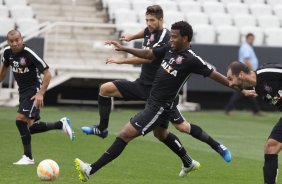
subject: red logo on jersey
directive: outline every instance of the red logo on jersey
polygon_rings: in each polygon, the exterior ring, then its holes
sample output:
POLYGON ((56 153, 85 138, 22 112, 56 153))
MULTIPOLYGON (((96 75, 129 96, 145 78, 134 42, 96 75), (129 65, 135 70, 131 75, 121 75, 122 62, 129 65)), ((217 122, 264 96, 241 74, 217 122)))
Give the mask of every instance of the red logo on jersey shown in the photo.
POLYGON ((182 56, 178 56, 175 62, 177 63, 175 64, 181 64, 183 59, 184 59, 182 56))
POLYGON ((21 66, 25 66, 26 64, 26 59, 24 57, 20 57, 20 61, 19 62, 21 66))

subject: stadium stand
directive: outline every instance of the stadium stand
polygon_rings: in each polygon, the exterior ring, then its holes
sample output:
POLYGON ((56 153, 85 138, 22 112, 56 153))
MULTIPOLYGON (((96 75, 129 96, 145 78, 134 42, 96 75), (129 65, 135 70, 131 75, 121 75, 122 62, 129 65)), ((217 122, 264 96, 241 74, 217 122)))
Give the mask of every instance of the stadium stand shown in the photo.
POLYGON ((240 43, 240 32, 238 28, 234 26, 228 25, 223 25, 221 26, 217 26, 216 30, 217 32, 217 41, 219 44, 230 45, 236 45, 240 43))
POLYGON ((201 7, 200 3, 193 1, 179 1, 178 4, 180 11, 184 13, 185 12, 188 10, 189 10, 189 13, 196 12, 202 12, 202 5, 201 7))
POLYGON ((267 46, 271 46, 282 47, 282 29, 280 28, 266 28, 265 31, 265 42, 267 46))
POLYGON ((13 19, 6 17, 0 17, 0 25, 6 25, 4 26, 0 26, 0 36, 6 36, 8 32, 9 31, 15 28, 15 21, 13 19))
POLYGON ((215 29, 213 26, 209 25, 205 25, 201 24, 203 25, 197 25, 193 26, 194 30, 194 41, 195 43, 204 44, 214 44, 215 42, 215 38, 216 34, 215 29))
POLYGON ((218 26, 225 25, 229 25, 229 26, 233 25, 233 21, 231 16, 230 14, 220 13, 214 13, 216 14, 212 14, 208 17, 210 18, 210 22, 213 26, 217 27, 218 26))
POLYGON ((18 18, 23 18, 23 14, 24 16, 24 18, 30 18, 31 20, 34 16, 34 14, 32 8, 30 6, 22 5, 17 5, 10 7, 11 17, 12 18, 15 20, 20 19, 18 18))
POLYGON ((17 6, 26 6, 27 5, 27 1, 25 0, 4 0, 4 4, 10 8, 16 5, 17 6))
POLYGON ((276 28, 280 27, 280 22, 278 17, 277 16, 269 15, 264 15, 257 17, 258 24, 261 28, 272 27, 278 27, 276 28))
POLYGON ((254 16, 249 14, 249 15, 240 14, 238 15, 234 15, 233 18, 235 26, 238 26, 236 27, 241 28, 247 26, 255 26, 257 25, 256 20, 254 16))
POLYGON ((9 8, 6 6, 0 4, 0 17, 5 17, 3 18, 8 17, 10 16, 9 12, 9 8))
POLYGON ((217 13, 225 13, 225 8, 223 4, 218 2, 205 2, 203 5, 203 9, 205 13, 209 15, 217 13))

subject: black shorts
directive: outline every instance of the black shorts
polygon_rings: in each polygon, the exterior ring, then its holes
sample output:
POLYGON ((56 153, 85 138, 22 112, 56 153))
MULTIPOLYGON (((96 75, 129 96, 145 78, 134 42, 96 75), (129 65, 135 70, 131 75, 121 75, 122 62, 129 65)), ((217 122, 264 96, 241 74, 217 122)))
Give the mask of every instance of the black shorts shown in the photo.
POLYGON ((138 130, 139 130, 142 135, 144 135, 153 130, 155 127, 160 126, 164 128, 166 128, 162 126, 168 126, 168 124, 169 110, 165 110, 165 107, 154 104, 150 102, 147 102, 144 110, 139 113, 129 120, 133 127, 134 127, 138 130))
POLYGON ((138 79, 134 81, 122 80, 117 80, 113 81, 113 83, 117 88, 123 97, 124 100, 141 100, 146 101, 150 94, 150 91, 152 86, 150 85, 145 85, 140 82, 138 79))
POLYGON ((40 118, 40 110, 35 107, 34 100, 31 100, 31 99, 36 93, 37 92, 36 89, 32 89, 20 94, 19 101, 19 107, 17 112, 25 115, 29 118, 31 119, 35 119, 35 121, 39 120, 40 118))
POLYGON ((269 138, 271 138, 280 142, 281 144, 282 142, 282 116, 277 123, 273 128, 270 134, 269 138))

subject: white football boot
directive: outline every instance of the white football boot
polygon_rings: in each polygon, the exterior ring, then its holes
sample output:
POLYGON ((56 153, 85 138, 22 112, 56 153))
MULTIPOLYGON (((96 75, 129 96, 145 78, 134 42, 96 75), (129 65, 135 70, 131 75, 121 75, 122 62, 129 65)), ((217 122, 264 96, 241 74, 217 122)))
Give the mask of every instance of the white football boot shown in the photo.
POLYGON ((30 158, 25 155, 23 155, 21 159, 14 163, 12 164, 17 165, 30 165, 35 163, 33 158, 32 161, 30 158))
POLYGON ((74 131, 72 130, 69 118, 65 117, 61 118, 60 121, 61 121, 63 125, 62 124, 62 129, 69 137, 72 142, 74 139, 74 131))
POLYGON ((199 170, 200 166, 200 163, 195 160, 192 160, 192 163, 190 167, 186 167, 182 166, 182 169, 179 174, 180 177, 184 177, 188 175, 187 174, 193 171, 199 170))
POLYGON ((79 179, 83 182, 85 182, 89 180, 90 176, 90 172, 92 168, 91 168, 90 164, 86 163, 81 160, 77 158, 76 158, 74 162, 75 162, 76 169, 79 171, 79 179))

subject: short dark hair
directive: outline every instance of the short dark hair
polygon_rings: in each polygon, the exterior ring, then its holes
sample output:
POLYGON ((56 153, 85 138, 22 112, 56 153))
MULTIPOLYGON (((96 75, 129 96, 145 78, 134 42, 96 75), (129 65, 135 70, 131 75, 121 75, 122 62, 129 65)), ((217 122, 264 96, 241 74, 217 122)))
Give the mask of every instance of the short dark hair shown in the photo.
POLYGON ((191 42, 193 35, 193 31, 192 27, 188 22, 184 21, 180 21, 178 22, 174 22, 176 23, 172 24, 171 29, 175 30, 179 30, 180 32, 180 34, 182 37, 187 36, 188 38, 188 42, 191 42))
POLYGON ((249 33, 246 35, 246 39, 248 39, 250 37, 254 37, 254 34, 253 33, 249 33))
POLYGON ((146 11, 146 15, 150 15, 155 16, 159 19, 163 18, 163 10, 161 6, 159 5, 150 5, 152 6, 148 6, 146 11))
POLYGON ((10 35, 19 34, 21 37, 21 33, 17 30, 10 30, 7 34, 7 39, 9 34, 10 35))
POLYGON ((238 76, 241 71, 245 72, 246 73, 250 73, 250 71, 249 67, 245 64, 241 62, 237 61, 233 61, 229 66, 228 69, 230 69, 233 75, 238 76))

